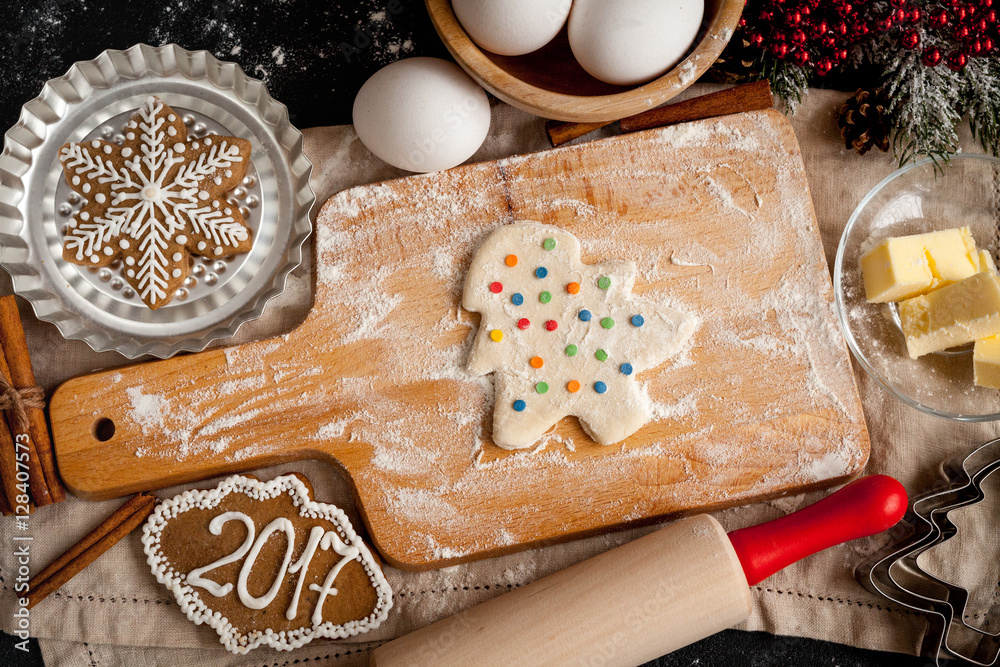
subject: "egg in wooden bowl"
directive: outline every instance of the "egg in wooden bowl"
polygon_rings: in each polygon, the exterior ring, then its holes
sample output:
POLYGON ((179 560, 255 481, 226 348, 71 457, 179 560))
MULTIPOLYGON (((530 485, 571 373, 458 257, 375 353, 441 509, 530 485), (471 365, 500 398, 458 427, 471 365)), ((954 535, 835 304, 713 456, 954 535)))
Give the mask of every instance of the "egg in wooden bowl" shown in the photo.
POLYGON ((600 80, 587 72, 574 55, 566 26, 549 43, 537 50, 524 55, 506 56, 484 50, 475 44, 456 16, 450 0, 425 0, 432 23, 456 62, 488 91, 503 101, 530 113, 554 120, 581 122, 610 121, 639 113, 663 104, 683 91, 705 73, 716 60, 731 38, 739 20, 744 4, 743 0, 705 0, 703 19, 693 43, 680 60, 661 76, 640 85, 617 85, 600 80))

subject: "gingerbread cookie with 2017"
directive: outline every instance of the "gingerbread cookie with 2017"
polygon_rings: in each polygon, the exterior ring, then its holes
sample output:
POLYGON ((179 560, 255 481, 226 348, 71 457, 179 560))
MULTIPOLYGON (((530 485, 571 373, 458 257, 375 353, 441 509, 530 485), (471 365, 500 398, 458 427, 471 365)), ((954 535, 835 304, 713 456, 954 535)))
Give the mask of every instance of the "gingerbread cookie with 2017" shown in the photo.
POLYGON ((250 476, 231 476, 213 489, 187 491, 158 505, 144 526, 142 541, 154 576, 172 591, 189 620, 214 627, 228 651, 242 655, 263 644, 279 650, 293 650, 316 638, 345 638, 380 627, 392 606, 392 591, 374 555, 354 530, 347 516, 337 506, 312 501, 312 487, 303 475, 289 474, 264 483, 250 476))

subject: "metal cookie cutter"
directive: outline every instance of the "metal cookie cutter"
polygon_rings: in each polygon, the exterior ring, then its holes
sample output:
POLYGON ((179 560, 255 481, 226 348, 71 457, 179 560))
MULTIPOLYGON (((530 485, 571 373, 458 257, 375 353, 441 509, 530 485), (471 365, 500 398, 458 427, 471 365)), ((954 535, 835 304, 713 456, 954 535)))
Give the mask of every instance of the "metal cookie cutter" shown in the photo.
POLYGON ((930 624, 921 647, 922 654, 940 664, 942 659, 957 658, 985 667, 996 665, 1000 656, 1000 632, 992 633, 969 624, 964 619, 970 595, 968 590, 945 581, 924 570, 917 560, 925 552, 955 536, 959 530, 949 518, 949 512, 976 504, 986 498, 982 488, 984 480, 1000 468, 1000 438, 942 465, 947 479, 944 485, 914 498, 902 522, 890 534, 896 541, 858 565, 855 572, 856 579, 869 591, 879 594, 900 605, 927 615, 930 624))

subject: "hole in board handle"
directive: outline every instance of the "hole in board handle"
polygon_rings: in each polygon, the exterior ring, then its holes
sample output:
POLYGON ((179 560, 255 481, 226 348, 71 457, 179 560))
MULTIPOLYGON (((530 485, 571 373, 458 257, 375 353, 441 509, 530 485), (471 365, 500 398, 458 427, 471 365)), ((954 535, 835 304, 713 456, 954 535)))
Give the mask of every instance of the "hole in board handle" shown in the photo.
POLYGON ((105 442, 109 440, 114 436, 115 430, 115 424, 110 418, 100 418, 92 425, 92 434, 94 438, 101 442, 105 442))

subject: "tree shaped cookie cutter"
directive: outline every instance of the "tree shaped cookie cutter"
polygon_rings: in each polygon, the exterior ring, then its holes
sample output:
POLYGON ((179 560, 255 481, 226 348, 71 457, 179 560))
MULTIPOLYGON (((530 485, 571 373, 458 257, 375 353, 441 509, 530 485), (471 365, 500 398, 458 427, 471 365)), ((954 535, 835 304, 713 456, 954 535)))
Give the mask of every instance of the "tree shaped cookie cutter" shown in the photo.
POLYGON ((927 615, 929 623, 921 648, 922 654, 941 666, 942 659, 957 658, 985 667, 996 665, 1000 656, 1000 632, 993 633, 966 623, 965 614, 970 595, 968 590, 943 580, 924 570, 917 561, 921 554, 954 537, 959 529, 949 518, 950 512, 977 504, 986 498, 982 486, 984 481, 1000 468, 1000 439, 995 439, 970 452, 942 465, 947 480, 944 485, 914 498, 904 519, 890 534, 896 541, 856 566, 855 577, 865 588, 902 606, 927 615), (974 643, 975 648, 970 654, 955 646, 954 639, 963 638, 965 647, 974 643))

